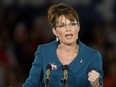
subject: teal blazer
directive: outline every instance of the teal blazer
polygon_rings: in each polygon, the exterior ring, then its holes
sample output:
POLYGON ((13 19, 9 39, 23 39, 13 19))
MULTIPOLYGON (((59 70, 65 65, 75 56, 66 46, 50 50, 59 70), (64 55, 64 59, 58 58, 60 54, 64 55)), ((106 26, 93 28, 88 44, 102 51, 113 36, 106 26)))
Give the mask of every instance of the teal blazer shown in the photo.
MULTIPOLYGON (((63 77, 63 71, 62 69, 63 65, 59 60, 57 56, 56 51, 58 43, 59 42, 54 41, 47 44, 40 45, 35 53, 35 59, 33 63, 32 62, 32 67, 30 71, 29 76, 25 82, 22 87, 41 87, 41 83, 44 82, 45 82, 46 70, 46 66, 49 64, 53 64, 57 66, 57 69, 51 70, 50 77, 50 82, 49 80, 50 87, 63 87, 63 85, 61 81, 63 77)), ((90 48, 84 44, 80 41, 78 41, 79 47, 79 52, 75 59, 68 65, 69 67, 68 74, 68 78, 67 83, 68 87, 91 87, 90 82, 88 80, 88 72, 92 70, 95 70, 100 73, 100 79, 99 79, 101 87, 103 87, 103 75, 102 64, 102 60, 101 56, 99 52, 91 48, 90 48)))

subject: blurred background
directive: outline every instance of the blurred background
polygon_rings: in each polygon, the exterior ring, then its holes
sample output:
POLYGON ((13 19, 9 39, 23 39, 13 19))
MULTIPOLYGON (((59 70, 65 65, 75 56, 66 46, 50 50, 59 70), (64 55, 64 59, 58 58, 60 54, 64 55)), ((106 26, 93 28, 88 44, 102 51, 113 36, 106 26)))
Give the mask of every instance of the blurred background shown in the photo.
POLYGON ((45 43, 46 43, 56 39, 52 32, 51 27, 48 23, 47 18, 47 11, 50 6, 55 3, 64 2, 68 4, 73 6, 77 11, 80 17, 80 21, 81 29, 79 36, 80 40, 89 46, 100 51, 102 55, 103 61, 104 79, 104 83, 105 87, 116 87, 116 0, 0 0, 0 87, 6 87, 10 86, 17 87, 21 87, 22 84, 28 76, 31 65, 34 59, 34 53, 39 45, 45 43))

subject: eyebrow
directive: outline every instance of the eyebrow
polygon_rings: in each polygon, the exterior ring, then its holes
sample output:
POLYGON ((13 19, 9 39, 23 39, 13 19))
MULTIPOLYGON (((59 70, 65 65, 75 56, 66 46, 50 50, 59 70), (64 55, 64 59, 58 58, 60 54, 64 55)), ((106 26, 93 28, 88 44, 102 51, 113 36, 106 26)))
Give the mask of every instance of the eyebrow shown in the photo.
MULTIPOLYGON (((78 23, 75 21, 73 21, 67 24, 74 23, 78 23)), ((59 24, 66 24, 63 22, 59 22, 61 23, 56 23, 59 24)))

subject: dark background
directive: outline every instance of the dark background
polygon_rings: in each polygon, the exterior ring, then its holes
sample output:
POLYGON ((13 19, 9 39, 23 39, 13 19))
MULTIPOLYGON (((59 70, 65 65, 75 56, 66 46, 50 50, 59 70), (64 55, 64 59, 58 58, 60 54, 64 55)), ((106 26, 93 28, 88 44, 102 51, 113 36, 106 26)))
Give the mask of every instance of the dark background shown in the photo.
POLYGON ((50 6, 55 3, 59 2, 63 2, 68 3, 68 4, 73 6, 78 13, 80 17, 81 30, 79 34, 79 37, 82 42, 91 47, 100 51, 102 55, 103 61, 104 79, 104 83, 105 87, 116 87, 116 0, 0 0, 0 87, 6 87, 10 86, 17 87, 21 87, 22 84, 28 76, 31 65, 34 59, 34 53, 39 45, 45 43, 47 43, 53 40, 55 40, 55 37, 52 32, 51 27, 48 23, 47 18, 47 11, 50 6))

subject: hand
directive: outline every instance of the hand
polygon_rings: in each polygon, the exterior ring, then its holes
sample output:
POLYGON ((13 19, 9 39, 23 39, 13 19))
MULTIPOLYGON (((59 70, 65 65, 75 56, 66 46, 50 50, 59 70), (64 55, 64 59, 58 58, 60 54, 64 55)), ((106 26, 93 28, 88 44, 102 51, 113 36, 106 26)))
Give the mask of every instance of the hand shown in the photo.
POLYGON ((100 74, 94 70, 93 70, 89 72, 88 75, 88 79, 91 83, 92 87, 100 87, 99 82, 99 78, 100 74))

